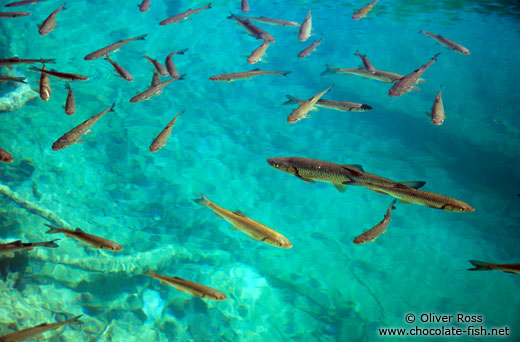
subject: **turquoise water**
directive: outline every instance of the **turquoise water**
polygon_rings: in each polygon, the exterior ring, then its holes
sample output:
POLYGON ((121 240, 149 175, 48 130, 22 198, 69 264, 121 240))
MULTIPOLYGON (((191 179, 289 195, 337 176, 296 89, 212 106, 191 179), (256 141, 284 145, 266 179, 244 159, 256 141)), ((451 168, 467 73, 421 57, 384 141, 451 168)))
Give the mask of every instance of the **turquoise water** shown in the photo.
MULTIPOLYGON (((220 1, 183 23, 159 27, 158 22, 185 9, 205 6, 206 1, 169 3, 153 0, 149 12, 140 13, 135 2, 73 1, 58 16, 59 28, 41 37, 36 26, 62 3, 51 0, 26 7, 32 17, 1 20, 3 57, 56 58, 55 69, 90 76, 90 81, 72 83, 78 109, 70 118, 62 110, 67 94, 65 82, 51 79, 52 95, 48 103, 36 98, 17 111, 0 113, 0 146, 13 154, 15 162, 0 165, 0 182, 21 199, 59 217, 69 225, 118 242, 125 248, 118 254, 80 246, 61 235, 46 235, 42 211, 28 210, 6 196, 0 196, 0 240, 44 241, 60 237, 59 249, 38 249, 0 260, 0 334, 81 314, 84 325, 67 328, 52 341, 403 341, 412 337, 379 337, 380 327, 431 328, 439 324, 419 322, 421 313, 483 315, 485 329, 509 327, 510 337, 463 336, 456 340, 473 341, 520 340, 520 278, 504 272, 468 272, 470 259, 507 264, 520 263, 519 205, 520 101, 518 97, 520 6, 517 1, 413 1, 381 0, 363 20, 353 21, 350 16, 367 2, 305 1, 250 1, 250 14, 301 22, 312 7, 314 36, 304 43, 297 41, 297 28, 257 24, 277 38, 267 51, 266 62, 249 65, 246 57, 262 43, 225 16, 240 12, 240 1, 220 1), (353 185, 343 194, 327 183, 309 184, 270 167, 265 159, 280 156, 300 156, 347 164, 361 164, 366 171, 400 181, 426 180, 424 190, 444 194, 470 203, 476 210, 471 213, 454 213, 398 202, 387 233, 372 243, 357 246, 351 240, 381 220, 392 198, 353 185), (439 59, 426 71, 421 89, 393 99, 386 94, 392 85, 354 76, 321 75, 326 63, 343 69, 359 67, 358 48, 379 69, 407 75, 440 51, 439 59), (222 207, 240 211, 289 237, 294 248, 279 249, 251 239, 193 201, 201 192, 222 207), (286 94, 307 99, 334 84, 326 99, 366 103, 374 108, 366 112, 341 112, 322 109, 292 126, 285 121, 293 107, 282 105, 286 94), (129 104, 130 98, 149 87, 153 68, 143 55, 164 61, 167 54, 188 47, 186 54, 173 56, 176 67, 187 79, 172 83, 150 101, 129 104), (227 294, 227 301, 215 302, 190 296, 142 275, 145 265, 161 274, 174 275, 213 287, 227 294), (84 55, 114 42, 145 33, 148 38, 124 46, 111 57, 135 77, 131 83, 116 77, 111 66, 103 60, 83 61, 84 55), (50 145, 67 131, 115 102, 115 112, 104 115, 82 143, 54 152, 50 145), (267 76, 229 83, 208 81, 211 75, 253 69, 267 70, 291 70, 289 77, 267 76), (154 155, 147 150, 152 140, 177 113, 182 111, 167 145, 154 155), (441 83, 447 119, 441 127, 434 126, 427 115, 441 83), (442 35, 470 48, 471 56, 461 55, 418 33, 422 29, 442 35), (296 54, 323 34, 322 44, 309 57, 298 59, 296 54), (408 325, 403 318, 413 312, 418 321, 408 325)), ((22 65, 16 69, 28 77, 33 88, 38 89, 39 74, 22 65)), ((436 342, 449 338, 429 337, 436 342)), ((444 326, 468 327, 457 323, 444 326)))

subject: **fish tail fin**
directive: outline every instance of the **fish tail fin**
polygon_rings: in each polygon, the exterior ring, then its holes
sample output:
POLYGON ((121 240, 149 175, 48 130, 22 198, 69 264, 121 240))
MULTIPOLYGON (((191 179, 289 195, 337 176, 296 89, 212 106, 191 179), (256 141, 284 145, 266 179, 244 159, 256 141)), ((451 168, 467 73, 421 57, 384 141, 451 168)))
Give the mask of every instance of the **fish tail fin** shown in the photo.
POLYGON ((184 48, 186 49, 182 49, 175 52, 175 54, 180 54, 184 55, 185 52, 189 50, 189 48, 184 48))
POLYGON ((292 73, 292 71, 282 71, 281 74, 282 75, 287 77, 288 74, 292 73))
POLYGON ((441 54, 440 52, 436 54, 432 57, 433 58, 431 59, 436 61, 438 56, 441 54))
POLYGON ((60 6, 60 10, 66 10, 67 8, 66 7, 66 3, 63 3, 61 7, 60 6))
POLYGON ((391 202, 390 206, 391 210, 395 210, 396 209, 395 205, 397 201, 397 199, 395 199, 391 202))
POLYGON ((208 9, 212 8, 211 4, 212 5, 211 1, 210 3, 208 3, 207 7, 206 5, 207 9, 208 9))
POLYGON ((418 33, 425 34, 425 31, 421 29, 418 33))
POLYGON ((114 103, 108 108, 107 112, 113 112, 114 110, 114 108, 116 103, 114 103))
POLYGON ((180 75, 178 78, 178 80, 184 80, 186 75, 187 74, 182 74, 184 75, 180 75))
POLYGON ((60 239, 55 239, 47 242, 42 246, 46 247, 51 248, 57 248, 60 246, 54 242, 59 240, 60 239))
POLYGON ((59 227, 55 227, 47 224, 43 224, 46 226, 50 228, 51 229, 45 232, 48 234, 62 233, 61 232, 59 227))
POLYGON ((355 53, 352 55, 359 56, 360 56, 359 50, 357 50, 356 53, 355 53))
POLYGON ((74 317, 69 320, 69 323, 72 324, 83 324, 83 322, 79 320, 82 316, 83 315, 78 315, 74 317))
POLYGON ((136 39, 134 40, 145 40, 146 36, 147 36, 147 34, 143 34, 134 38, 136 39))
POLYGON ((199 204, 205 206, 209 206, 209 205, 211 202, 205 195, 201 193, 201 198, 199 199, 195 199, 194 201, 199 204))
POLYGON ((236 17, 230 10, 230 16, 226 17, 229 19, 232 19, 236 17))
POLYGON ((471 268, 467 270, 475 271, 479 271, 492 270, 492 264, 485 262, 474 260, 469 260, 469 262, 476 268, 471 268))
POLYGON ((71 82, 67 82, 65 86, 66 89, 71 90, 70 83, 71 82))
POLYGON ((288 101, 284 102, 283 105, 294 104, 299 103, 298 99, 295 97, 290 95, 286 95, 286 96, 288 99, 288 101))
POLYGON ((321 75, 337 73, 338 68, 336 68, 332 66, 327 64, 326 67, 325 71, 322 72, 321 75))
POLYGON ((149 266, 145 266, 144 270, 143 275, 147 276, 152 277, 155 275, 155 272, 150 269, 149 266))

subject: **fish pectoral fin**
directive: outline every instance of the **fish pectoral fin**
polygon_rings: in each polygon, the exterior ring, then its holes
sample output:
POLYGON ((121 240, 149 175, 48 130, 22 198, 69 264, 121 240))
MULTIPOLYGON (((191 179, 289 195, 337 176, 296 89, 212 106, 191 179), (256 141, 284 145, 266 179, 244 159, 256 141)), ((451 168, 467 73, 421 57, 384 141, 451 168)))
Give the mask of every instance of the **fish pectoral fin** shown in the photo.
POLYGON ((4 256, 8 258, 12 258, 14 257, 14 253, 12 252, 8 252, 10 253, 5 253, 4 256))
POLYGON ((342 193, 346 191, 347 187, 345 184, 333 184, 334 186, 338 191, 342 193))
POLYGON ((88 131, 83 134, 88 135, 92 135, 95 133, 91 132, 93 131, 89 129, 88 131))
POLYGON ((239 230, 239 228, 234 225, 231 225, 230 228, 232 230, 239 230))
POLYGON ((299 178, 304 181, 308 183, 315 183, 315 181, 309 178, 306 178, 299 175, 295 175, 299 178))
POLYGON ((247 217, 244 213, 239 210, 235 211, 234 212, 234 213, 242 217, 247 217))
POLYGON ((319 109, 315 107, 313 107, 312 106, 311 111, 318 111, 319 109))
POLYGON ((401 201, 400 199, 401 203, 406 204, 413 204, 413 202, 408 201, 401 199, 401 201))
POLYGON ((74 143, 82 143, 87 141, 83 139, 82 139, 79 140, 74 143))
POLYGON ((410 92, 415 91, 419 91, 420 89, 419 87, 413 86, 407 91, 410 92))

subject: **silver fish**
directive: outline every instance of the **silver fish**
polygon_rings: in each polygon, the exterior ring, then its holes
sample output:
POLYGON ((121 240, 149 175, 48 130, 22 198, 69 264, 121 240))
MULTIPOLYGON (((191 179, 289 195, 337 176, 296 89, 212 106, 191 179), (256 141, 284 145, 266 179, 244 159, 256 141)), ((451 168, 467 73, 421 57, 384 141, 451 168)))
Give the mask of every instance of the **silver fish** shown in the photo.
POLYGON ((17 57, 11 57, 13 58, 4 59, 0 59, 0 66, 8 66, 20 64, 27 64, 40 63, 44 64, 49 63, 55 63, 55 59, 42 59, 44 58, 36 59, 21 59, 17 57))
MULTIPOLYGON (((348 102, 344 101, 336 101, 330 100, 320 99, 316 102, 315 107, 321 107, 329 109, 332 109, 340 111, 352 111, 359 112, 371 110, 373 108, 370 106, 365 104, 348 102)), ((302 103, 306 101, 306 100, 296 98, 290 95, 286 95, 289 101, 284 102, 283 105, 302 103)))
POLYGON ((32 339, 48 331, 55 330, 63 326, 73 324, 83 324, 79 319, 82 315, 78 315, 68 320, 60 322, 52 323, 43 323, 39 325, 21 330, 15 332, 4 336, 0 337, 0 342, 20 342, 32 339))
POLYGON ((266 24, 274 25, 279 26, 298 27, 301 25, 300 24, 296 22, 270 18, 266 17, 247 17, 245 16, 243 17, 252 21, 257 21, 266 24))
POLYGON ((153 65, 157 72, 162 76, 167 76, 169 75, 168 72, 161 63, 156 60, 145 55, 144 57, 150 61, 153 65))
POLYGON ((65 10, 65 2, 61 7, 52 12, 39 27, 39 34, 42 35, 46 35, 52 31, 56 28, 56 19, 57 15, 61 10, 65 10))
POLYGON ((446 38, 442 36, 438 35, 422 30, 418 32, 424 34, 425 34, 438 42, 447 48, 466 55, 470 55, 470 51, 465 47, 446 38))
POLYGON ((163 88, 167 85, 174 81, 184 79, 184 75, 181 75, 180 77, 168 79, 167 81, 162 82, 155 86, 153 86, 142 92, 133 97, 130 101, 132 103, 140 102, 141 101, 146 100, 152 96, 152 95, 156 95, 160 94, 163 88))
POLYGON ((190 9, 186 11, 168 18, 163 20, 158 24, 161 25, 166 25, 180 22, 181 20, 188 19, 189 15, 200 13, 201 10, 209 9, 212 8, 210 2, 209 4, 203 7, 194 10, 190 9))
POLYGON ((28 16, 32 14, 29 12, 0 12, 0 18, 14 18, 28 16))
POLYGON ((333 85, 330 86, 330 87, 319 93, 315 95, 308 100, 302 103, 295 109, 291 113, 287 118, 287 122, 291 124, 295 123, 305 118, 310 118, 307 114, 313 107, 322 96, 331 89, 333 85))
POLYGON ((248 3, 248 0, 241 0, 241 9, 243 13, 248 13, 250 9, 250 7, 248 3))
POLYGON ((172 56, 178 54, 184 55, 184 53, 189 49, 187 48, 181 50, 175 51, 171 53, 166 57, 165 64, 167 71, 170 76, 175 78, 180 76, 174 63, 172 59, 172 56))
MULTIPOLYGON (((41 73, 40 79, 39 90, 40 98, 45 101, 47 101, 50 99, 51 93, 50 81, 49 77, 46 73, 42 72, 41 73)), ((42 70, 46 70, 46 67, 44 63, 42 69, 42 70)))
POLYGON ((261 60, 262 57, 269 46, 269 43, 264 41, 261 45, 254 50, 248 58, 247 60, 248 64, 254 64, 261 60))
POLYGON ((184 110, 183 110, 175 116, 159 134, 153 141, 149 148, 150 152, 156 152, 160 150, 165 144, 168 138, 171 134, 172 129, 178 117, 183 113, 184 113, 184 110))
POLYGON ((13 82, 24 83, 26 84, 25 79, 27 78, 23 77, 16 77, 4 76, 0 76, 0 83, 8 82, 9 81, 13 82))
POLYGON ((121 40, 110 45, 102 48, 93 52, 89 54, 84 57, 85 60, 92 60, 104 57, 108 55, 110 53, 114 51, 119 49, 122 46, 136 40, 145 40, 146 35, 148 34, 144 34, 139 36, 132 38, 124 40, 121 40))
MULTIPOLYGON (((28 243, 23 243, 19 240, 4 244, 0 244, 0 255, 5 255, 9 257, 13 257, 15 252, 23 251, 27 251, 31 250, 36 247, 40 247, 55 248, 60 247, 54 242, 60 239, 56 239, 51 241, 28 243)), ((0 337, 0 341, 2 341, 1 339, 0 337)))
POLYGON ((394 199, 391 203, 385 215, 383 220, 375 226, 369 230, 356 237, 353 242, 355 244, 362 244, 367 243, 373 241, 382 234, 384 233, 390 222, 391 218, 391 210, 395 210, 395 204, 397 200, 394 199))
POLYGON ((312 28, 312 22, 311 9, 309 9, 309 11, 306 17, 300 27, 298 35, 298 39, 301 41, 306 41, 310 36, 312 28))
POLYGON ((46 232, 48 234, 53 234, 62 233, 69 237, 87 244, 100 249, 117 252, 121 251, 123 249, 121 245, 115 242, 95 235, 89 234, 78 228, 76 230, 72 230, 56 227, 46 224, 45 225, 51 229, 46 232))
POLYGON ((440 124, 441 126, 445 119, 445 116, 443 104, 441 93, 442 86, 441 84, 441 89, 439 89, 439 91, 435 99, 431 112, 431 119, 432 123, 439 126, 440 124))
POLYGON ((436 59, 440 53, 438 53, 432 57, 431 61, 423 65, 408 75, 405 76, 401 79, 397 81, 394 85, 389 91, 389 97, 397 97, 402 95, 411 90, 417 90, 418 88, 412 86, 417 83, 420 77, 437 59, 436 59))
POLYGON ((215 81, 225 81, 229 82, 237 80, 248 79, 252 77, 267 75, 276 75, 287 76, 292 71, 261 71, 258 67, 250 71, 238 72, 221 74, 209 77, 209 79, 215 81))
POLYGON ((45 1, 48 1, 46 0, 24 0, 22 1, 18 1, 6 4, 5 7, 10 7, 21 6, 34 3, 45 1))
POLYGON ((320 39, 316 41, 307 47, 298 54, 298 58, 303 58, 309 55, 315 48, 321 44, 322 38, 321 36, 320 39))
POLYGON ((40 69, 35 67, 32 67, 28 69, 41 72, 51 76, 70 81, 81 81, 90 79, 88 77, 77 74, 67 73, 61 72, 54 70, 47 70, 44 68, 40 69))
POLYGON ((247 19, 245 20, 238 17, 231 13, 232 14, 226 18, 231 19, 232 19, 236 20, 238 24, 244 27, 249 33, 251 35, 257 39, 259 39, 270 43, 275 42, 275 38, 270 34, 264 30, 257 26, 253 24, 247 19))
POLYGON ((71 85, 67 83, 66 88, 67 86, 68 91, 68 95, 66 101, 65 107, 65 111, 67 115, 72 115, 75 113, 76 109, 75 100, 73 92, 70 86, 71 85))
POLYGON ((359 56, 361 59, 366 70, 373 74, 376 73, 376 70, 372 64, 365 55, 360 54, 358 50, 354 55, 359 56))
MULTIPOLYGON (((405 76, 394 73, 380 70, 376 70, 376 73, 371 73, 367 70, 363 68, 347 69, 343 69, 334 67, 330 65, 326 65, 326 70, 321 73, 321 75, 336 73, 342 73, 346 75, 354 75, 376 80, 387 83, 392 83, 401 79, 405 76)), ((425 79, 419 78, 417 83, 425 83, 425 79)))
POLYGON ((146 12, 150 7, 151 0, 143 0, 141 4, 139 5, 138 6, 140 11, 142 12, 146 12))
POLYGON ((125 80, 130 82, 133 81, 133 77, 128 71, 118 64, 109 58, 108 54, 105 58, 105 60, 106 60, 111 64, 118 75, 125 80))

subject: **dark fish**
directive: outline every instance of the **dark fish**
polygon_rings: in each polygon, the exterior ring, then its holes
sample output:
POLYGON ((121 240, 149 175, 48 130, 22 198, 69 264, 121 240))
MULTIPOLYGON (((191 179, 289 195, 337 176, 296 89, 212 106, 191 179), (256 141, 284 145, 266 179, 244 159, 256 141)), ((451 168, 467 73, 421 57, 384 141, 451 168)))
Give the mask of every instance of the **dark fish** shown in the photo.
POLYGON ((167 70, 161 64, 161 63, 156 60, 145 55, 144 57, 150 61, 153 65, 157 72, 162 76, 167 76, 169 75, 167 70))
POLYGON ((150 7, 150 4, 151 0, 143 0, 141 4, 137 6, 140 8, 138 9, 142 12, 146 12, 150 7))
POLYGON ((56 19, 57 15, 61 10, 65 10, 65 2, 63 5, 51 13, 39 27, 39 34, 42 35, 46 35, 52 31, 56 28, 56 19))
POLYGON ((358 50, 354 55, 359 56, 361 59, 366 70, 373 74, 376 73, 376 70, 372 64, 365 55, 360 54, 358 50))
POLYGON ((1 148, 0 149, 0 162, 2 162, 11 163, 13 160, 13 158, 11 154, 7 151, 1 148))
POLYGON ((130 102, 133 103, 139 102, 145 100, 146 100, 151 97, 151 96, 160 94, 163 88, 167 85, 177 80, 183 80, 185 75, 182 75, 177 78, 172 78, 160 83, 157 85, 149 88, 143 92, 138 94, 131 99, 130 102))
POLYGON ((321 36, 320 39, 316 41, 307 47, 298 54, 298 58, 303 58, 309 55, 315 48, 321 44, 322 38, 321 36))
POLYGON ((0 18, 14 18, 28 16, 32 14, 29 12, 0 12, 0 18))
POLYGON ((200 13, 201 10, 210 9, 211 7, 211 3, 209 3, 209 4, 203 7, 194 10, 190 9, 186 11, 168 18, 163 20, 158 24, 161 25, 166 25, 180 22, 181 20, 188 19, 189 15, 200 13))
POLYGON ((389 90, 389 97, 397 97, 402 95, 412 90, 417 90, 418 88, 412 86, 418 82, 420 77, 437 59, 436 59, 440 53, 437 53, 429 62, 423 65, 408 75, 405 76, 401 79, 395 82, 394 86, 389 90))
POLYGON ((390 222, 391 218, 391 210, 395 209, 396 200, 394 199, 391 203, 385 215, 383 220, 375 226, 369 230, 356 237, 353 242, 355 244, 362 244, 367 243, 373 241, 382 234, 384 233, 390 222))
POLYGON ((40 69, 35 67, 32 67, 29 69, 41 72, 51 76, 70 81, 81 81, 90 79, 88 77, 77 74, 68 73, 60 72, 53 70, 40 69))
POLYGON ((21 59, 17 57, 11 57, 13 58, 4 59, 0 59, 0 66, 7 66, 19 64, 24 64, 43 63, 43 64, 50 63, 55 63, 55 59, 21 59))
POLYGON ((65 107, 65 111, 67 115, 72 115, 75 113, 76 109, 75 100, 73 92, 70 86, 71 85, 67 83, 66 88, 67 86, 68 91, 68 95, 66 101, 65 107))
POLYGON ((46 0, 22 0, 24 1, 19 1, 6 4, 5 7, 10 7, 21 6, 34 3, 45 1, 48 1, 46 0))
MULTIPOLYGON (((316 102, 315 107, 321 107, 329 109, 332 109, 340 111, 354 111, 359 112, 371 110, 373 108, 370 106, 365 104, 355 103, 343 101, 336 101, 320 99, 316 102)), ((290 95, 286 95, 289 101, 284 102, 283 105, 302 103, 306 101, 306 100, 296 98, 290 95)))
POLYGON ((32 339, 48 331, 55 330, 63 326, 73 324, 83 324, 79 319, 82 315, 78 315, 68 320, 60 322, 52 323, 43 323, 39 325, 29 328, 17 331, 13 333, 0 337, 0 342, 20 342, 32 339))
POLYGON ((176 67, 175 66, 173 61, 172 58, 173 55, 180 54, 184 55, 184 53, 189 49, 187 48, 181 50, 175 51, 171 53, 166 57, 165 64, 167 70, 169 75, 174 78, 179 77, 179 74, 176 67))
MULTIPOLYGON (((0 244, 0 255, 4 254, 9 257, 13 257, 15 252, 23 251, 27 251, 31 250, 36 247, 40 247, 55 248, 60 247, 54 242, 59 240, 55 238, 55 240, 43 242, 27 243, 23 243, 19 240, 4 244, 0 244)), ((2 341, 1 337, 0 341, 2 341)))
POLYGON ((118 49, 122 46, 136 40, 145 40, 146 35, 148 34, 144 34, 142 35, 128 39, 119 41, 110 45, 95 51, 91 53, 84 57, 85 60, 92 60, 104 57, 110 53, 118 49))
POLYGON ((148 149, 152 152, 156 152, 160 150, 165 144, 168 138, 171 134, 172 129, 177 119, 177 118, 185 111, 183 110, 175 116, 159 134, 153 141, 148 149))
POLYGON ((133 76, 126 70, 121 66, 109 58, 108 54, 105 58, 114 68, 114 69, 119 76, 125 80, 129 81, 133 81, 133 76))
POLYGON ((64 233, 66 236, 90 245, 97 248, 105 250, 117 252, 122 250, 122 246, 115 242, 95 235, 89 234, 78 228, 76 230, 72 230, 56 227, 50 225, 44 224, 51 229, 46 232, 48 234, 64 233))
POLYGON ((226 18, 231 19, 232 19, 236 20, 238 24, 244 27, 250 34, 251 35, 257 39, 259 39, 270 43, 275 42, 275 38, 270 34, 264 30, 253 24, 247 19, 245 20, 238 17, 231 13, 232 14, 226 18))
POLYGON ((520 264, 493 264, 481 261, 473 260, 469 260, 469 261, 475 268, 468 269, 468 270, 473 271, 478 271, 499 270, 507 273, 511 273, 520 274, 520 264))
POLYGON ((0 76, 0 83, 3 83, 9 81, 21 83, 25 83, 26 85, 25 79, 27 78, 23 77, 16 77, 4 76, 0 76))

